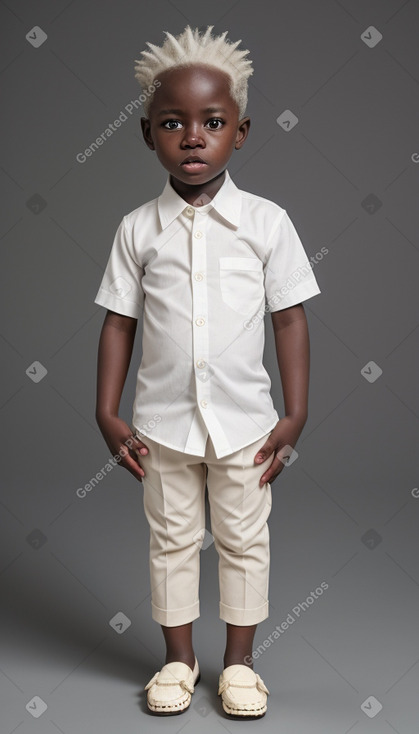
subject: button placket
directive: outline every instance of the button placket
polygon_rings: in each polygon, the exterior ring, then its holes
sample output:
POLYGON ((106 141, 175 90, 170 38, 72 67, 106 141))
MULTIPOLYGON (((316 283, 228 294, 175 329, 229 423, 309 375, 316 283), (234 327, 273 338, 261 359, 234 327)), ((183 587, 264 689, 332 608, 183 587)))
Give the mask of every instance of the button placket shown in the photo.
MULTIPOLYGON (((193 356, 195 368, 195 373, 202 371, 201 365, 206 365, 208 360, 209 344, 208 315, 208 298, 206 274, 206 217, 195 210, 195 215, 192 228, 192 281, 193 315, 194 328, 193 333, 193 356)), ((197 377, 195 381, 198 402, 202 409, 207 409, 209 402, 209 386, 197 377)))

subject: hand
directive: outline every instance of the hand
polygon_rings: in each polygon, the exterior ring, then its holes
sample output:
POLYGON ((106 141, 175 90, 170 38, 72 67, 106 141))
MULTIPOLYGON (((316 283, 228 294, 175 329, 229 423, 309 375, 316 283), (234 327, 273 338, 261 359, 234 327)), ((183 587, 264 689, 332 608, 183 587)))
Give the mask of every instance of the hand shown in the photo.
POLYGON ((134 436, 132 431, 128 425, 121 419, 117 416, 107 416, 97 421, 102 434, 108 447, 113 455, 118 455, 122 458, 118 463, 129 471, 136 478, 141 482, 145 473, 139 461, 141 454, 146 455, 150 449, 139 439, 134 436))
POLYGON ((277 424, 262 447, 258 451, 254 458, 255 463, 262 463, 274 452, 274 456, 272 462, 266 471, 262 475, 259 483, 261 487, 267 482, 272 483, 284 468, 284 461, 277 457, 278 451, 289 444, 293 449, 305 424, 305 420, 296 418, 291 416, 286 416, 277 422, 277 424))

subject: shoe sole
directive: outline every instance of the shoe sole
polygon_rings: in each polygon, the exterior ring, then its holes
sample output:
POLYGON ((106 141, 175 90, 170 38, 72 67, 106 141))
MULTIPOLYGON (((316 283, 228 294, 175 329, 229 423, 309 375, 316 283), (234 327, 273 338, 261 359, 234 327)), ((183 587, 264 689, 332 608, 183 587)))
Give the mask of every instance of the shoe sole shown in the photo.
MULTIPOLYGON (((181 709, 169 710, 169 711, 161 709, 155 709, 151 708, 147 700, 148 709, 151 714, 159 716, 169 716, 178 715, 183 713, 189 709, 191 700, 188 705, 181 709)), ((198 684, 201 678, 201 673, 199 673, 197 678, 194 684, 194 688, 198 684)), ((192 700, 192 695, 191 698, 192 700)))
POLYGON ((245 710, 242 712, 239 710, 228 709, 222 700, 222 705, 223 711, 227 714, 228 718, 236 720, 258 719, 264 717, 267 710, 267 706, 263 711, 259 713, 255 712, 246 712, 245 710))

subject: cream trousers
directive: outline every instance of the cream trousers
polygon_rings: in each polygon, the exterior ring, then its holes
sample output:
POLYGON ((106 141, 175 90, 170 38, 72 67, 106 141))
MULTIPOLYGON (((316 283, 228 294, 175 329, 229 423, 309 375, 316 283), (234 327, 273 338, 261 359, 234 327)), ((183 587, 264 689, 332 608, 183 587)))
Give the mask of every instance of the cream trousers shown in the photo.
POLYGON ((146 456, 140 455, 140 462, 146 475, 143 479, 144 510, 150 527, 149 561, 152 619, 165 626, 176 626, 190 622, 200 616, 199 588, 200 572, 200 551, 213 541, 219 557, 218 571, 220 600, 219 611, 220 619, 236 625, 250 625, 259 623, 268 617, 268 595, 270 558, 268 518, 271 510, 272 496, 270 483, 259 486, 259 479, 272 462, 273 453, 261 465, 254 464, 254 457, 272 431, 255 442, 219 460, 216 455, 209 435, 204 457, 184 453, 167 447, 154 441, 147 436, 138 436, 150 450, 146 456), (207 485, 210 510, 211 533, 205 530, 205 489, 207 485))

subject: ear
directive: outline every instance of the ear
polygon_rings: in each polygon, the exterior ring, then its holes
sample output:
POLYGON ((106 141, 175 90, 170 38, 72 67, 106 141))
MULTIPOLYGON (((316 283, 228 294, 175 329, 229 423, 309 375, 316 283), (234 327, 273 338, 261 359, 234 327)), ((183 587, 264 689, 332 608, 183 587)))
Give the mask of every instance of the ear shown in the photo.
POLYGON ((246 117, 241 119, 238 123, 235 146, 236 150, 240 149, 243 145, 248 135, 250 126, 250 117, 246 117))
POLYGON ((151 127, 150 120, 145 117, 141 117, 141 126, 144 139, 147 145, 151 150, 155 150, 154 143, 151 134, 151 127))

